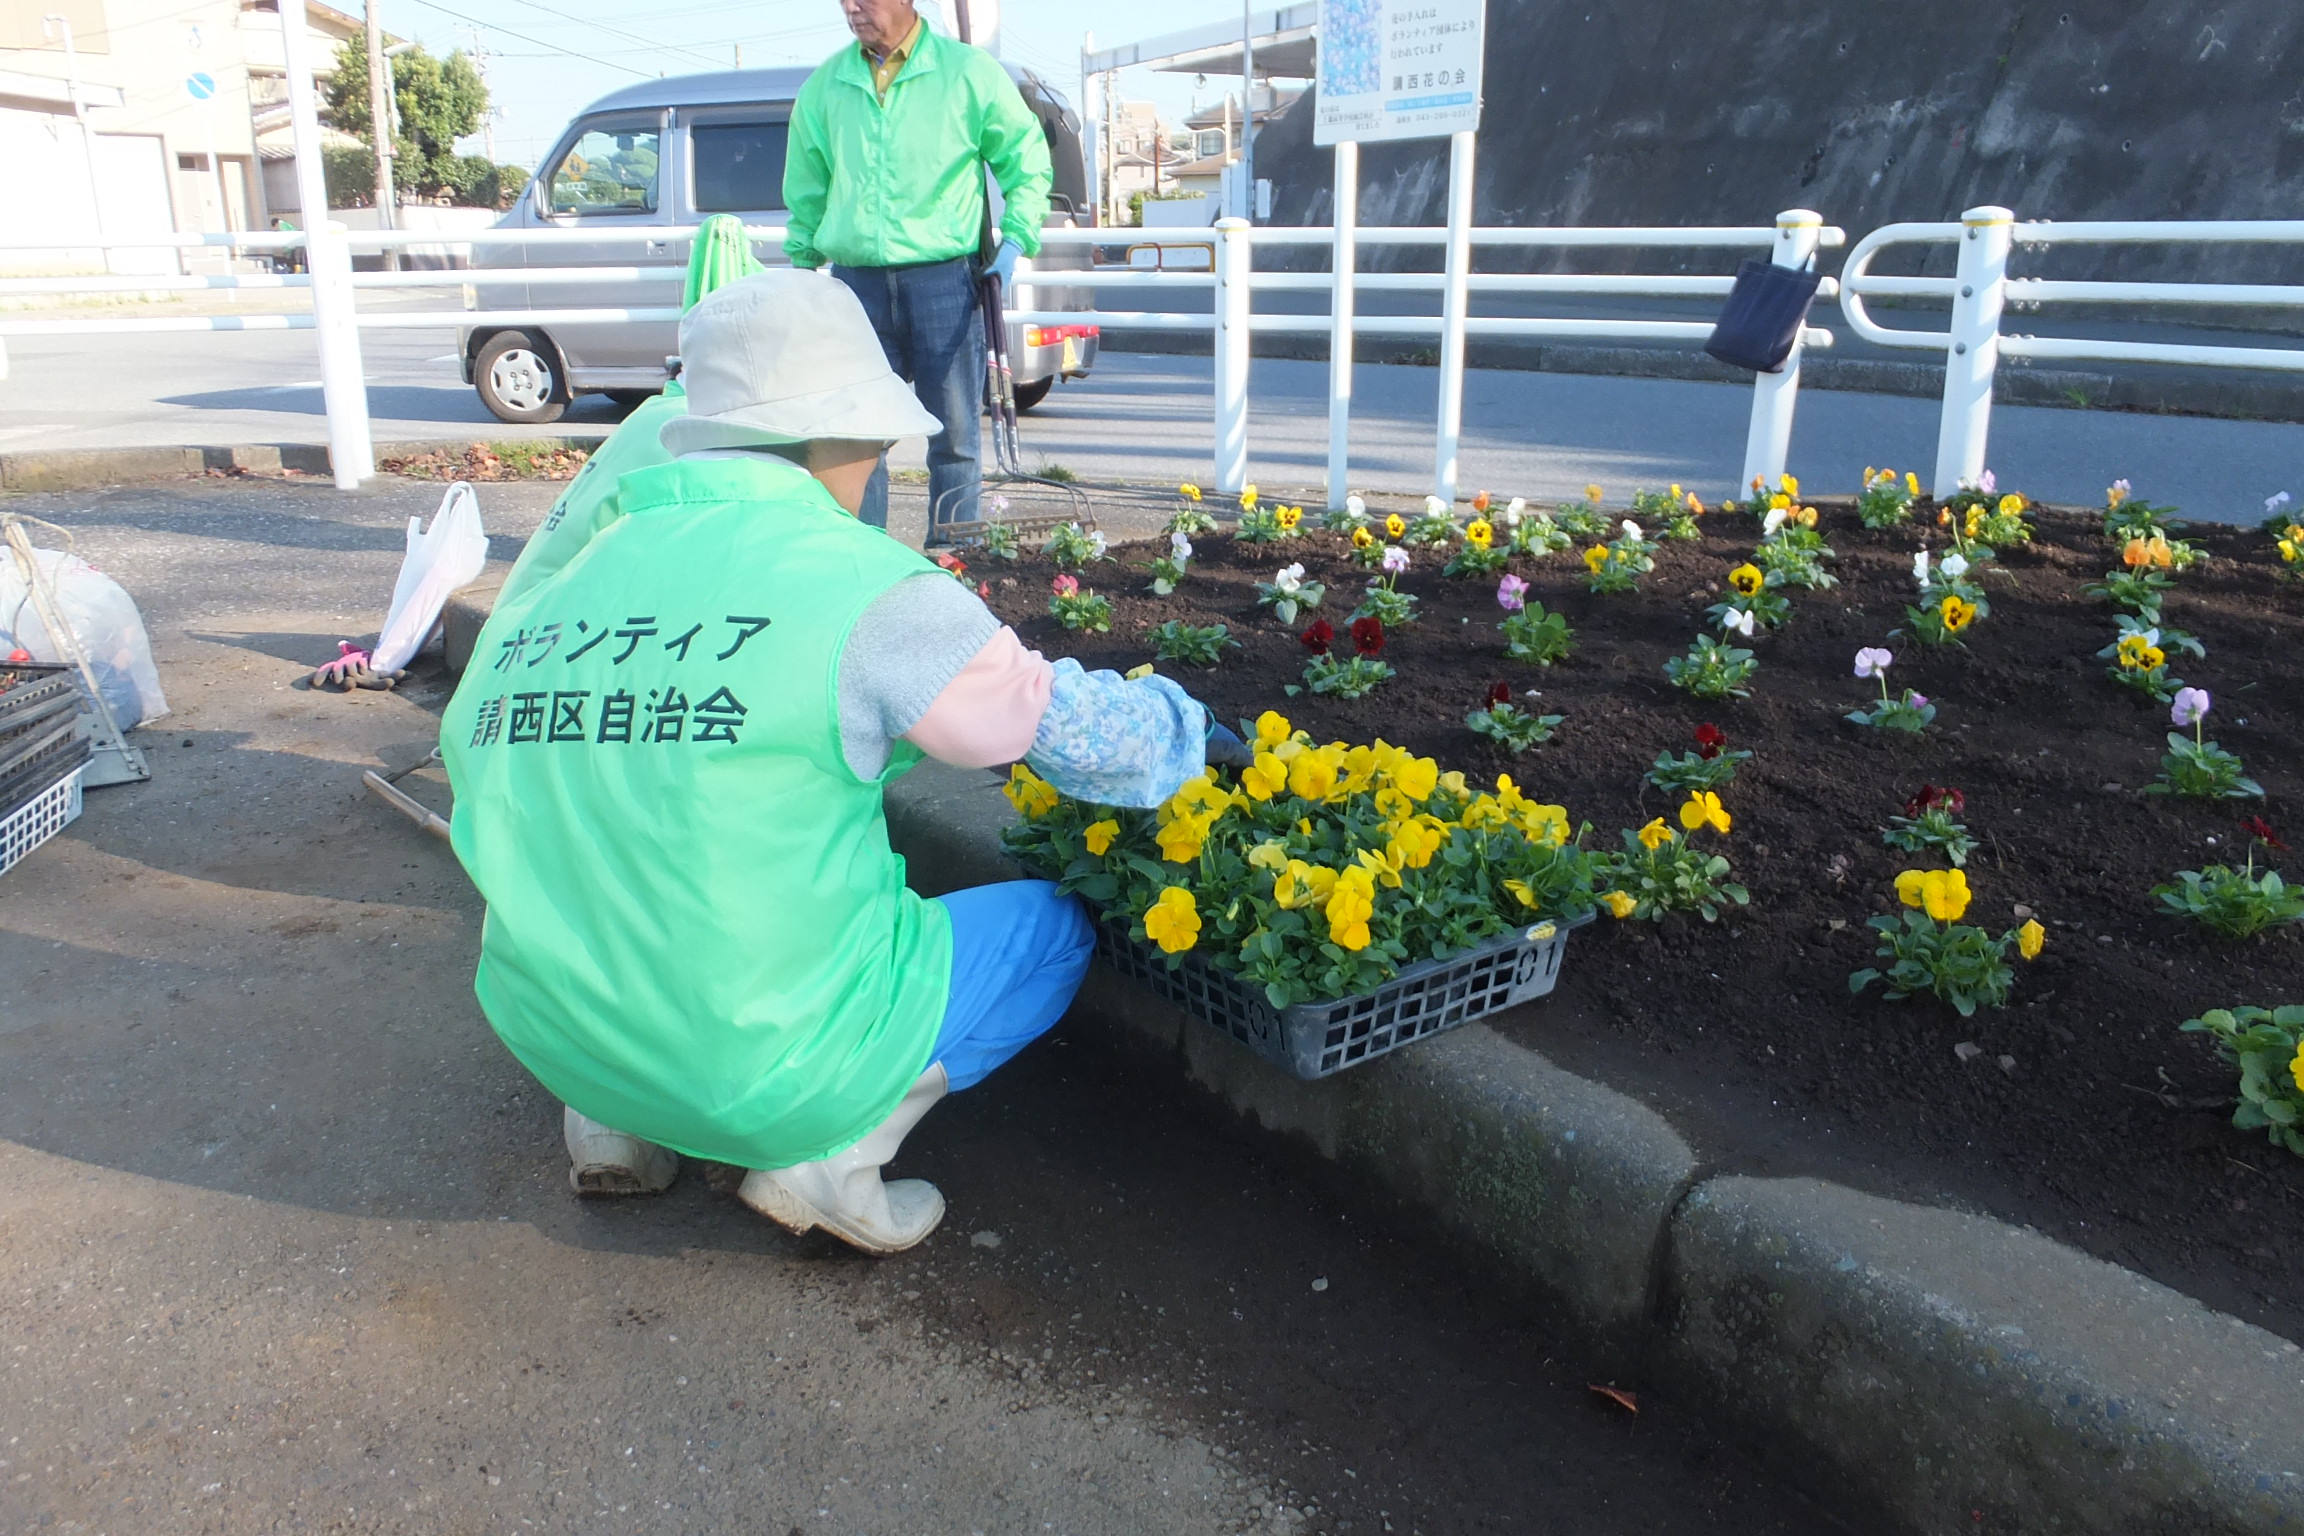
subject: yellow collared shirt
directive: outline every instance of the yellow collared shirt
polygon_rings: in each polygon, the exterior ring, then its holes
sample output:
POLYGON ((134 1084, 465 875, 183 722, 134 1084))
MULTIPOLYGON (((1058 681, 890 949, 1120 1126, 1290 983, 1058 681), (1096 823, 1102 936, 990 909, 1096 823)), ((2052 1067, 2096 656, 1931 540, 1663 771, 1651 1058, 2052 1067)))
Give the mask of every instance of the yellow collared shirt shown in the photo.
POLYGON ((882 56, 876 58, 867 50, 863 51, 870 68, 876 94, 884 106, 890 85, 903 68, 917 45, 925 25, 924 20, 916 19, 914 27, 902 42, 882 56))

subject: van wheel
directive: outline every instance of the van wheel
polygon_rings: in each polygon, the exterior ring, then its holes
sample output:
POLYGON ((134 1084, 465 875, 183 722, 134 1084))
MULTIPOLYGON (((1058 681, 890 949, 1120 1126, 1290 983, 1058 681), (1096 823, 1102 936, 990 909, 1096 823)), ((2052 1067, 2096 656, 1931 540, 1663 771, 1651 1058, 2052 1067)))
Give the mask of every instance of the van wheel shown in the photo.
POLYGON ((1015 406, 1019 412, 1030 411, 1044 401, 1054 386, 1055 378, 1051 376, 1033 382, 1017 384, 1014 389, 1015 406))
POLYGON ((493 415, 508 423, 530 425, 552 423, 564 414, 568 401, 558 378, 556 362, 549 348, 525 331, 505 331, 488 338, 474 359, 473 376, 478 396, 493 415))

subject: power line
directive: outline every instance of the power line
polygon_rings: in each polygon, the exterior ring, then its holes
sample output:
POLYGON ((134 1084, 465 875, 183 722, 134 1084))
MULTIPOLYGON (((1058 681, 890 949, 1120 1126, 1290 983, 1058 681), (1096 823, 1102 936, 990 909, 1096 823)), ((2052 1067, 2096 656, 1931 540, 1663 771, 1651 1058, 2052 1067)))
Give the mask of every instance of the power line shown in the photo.
POLYGON ((656 43, 649 39, 597 21, 577 16, 536 0, 520 0, 520 3, 579 24, 591 27, 642 45, 648 50, 682 53, 710 64, 714 69, 721 68, 721 61, 703 54, 685 45, 656 43))
POLYGON ((503 33, 557 54, 618 69, 644 79, 658 78, 645 71, 629 65, 564 48, 507 27, 479 20, 440 4, 435 0, 416 0, 422 5, 450 16, 469 25, 503 33))

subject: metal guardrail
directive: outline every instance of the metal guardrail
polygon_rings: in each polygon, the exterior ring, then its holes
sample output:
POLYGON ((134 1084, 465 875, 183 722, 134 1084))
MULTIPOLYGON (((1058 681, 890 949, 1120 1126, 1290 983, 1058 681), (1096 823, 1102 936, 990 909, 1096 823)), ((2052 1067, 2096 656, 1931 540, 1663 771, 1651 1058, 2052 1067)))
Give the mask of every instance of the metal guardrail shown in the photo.
POLYGON ((2007 304, 2051 304, 2244 306, 2304 308, 2304 287, 2244 284, 2086 281, 2010 278, 2006 269, 2013 247, 2067 244, 2304 244, 2304 220, 2017 222, 2009 209, 1989 205, 1967 210, 1959 223, 1897 223, 1870 232, 1849 251, 1841 276, 1840 305, 1853 333, 1880 346, 1943 352, 1946 372, 1933 491, 1939 499, 1980 478, 1986 466, 1993 385, 1999 359, 2114 362, 2304 371, 2304 350, 2008 335, 2000 328, 2007 304), (1958 243, 1956 274, 1950 278, 1874 276, 1869 266, 1890 245, 1958 243), (1869 297, 1940 299, 1952 306, 1948 328, 1939 332, 1882 326, 1863 302, 1869 297))

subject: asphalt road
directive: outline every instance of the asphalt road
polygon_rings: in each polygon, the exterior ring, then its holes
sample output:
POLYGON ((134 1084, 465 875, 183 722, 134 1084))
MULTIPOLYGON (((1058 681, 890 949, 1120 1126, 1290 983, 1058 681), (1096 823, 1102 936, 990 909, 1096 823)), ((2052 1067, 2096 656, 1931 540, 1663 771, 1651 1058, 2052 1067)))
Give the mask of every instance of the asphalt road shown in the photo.
MULTIPOLYGON (((885 1263, 771 1229, 696 1165, 662 1198, 588 1206, 567 1193, 557 1108, 493 1040, 468 991, 482 909, 449 853, 358 790, 361 768, 415 762, 434 736, 440 684, 340 698, 294 687, 303 670, 379 622, 408 513, 430 508, 438 488, 387 480, 359 493, 244 480, 0 500, 61 523, 143 603, 175 714, 144 732, 153 781, 90 792, 84 818, 0 881, 0 1530, 133 1533, 618 1531, 883 1536, 899 1533, 1534 1532, 1748 1536, 1834 1529, 1749 1458, 1676 1411, 1671 1390, 1516 1298, 1487 1292, 1462 1256, 1352 1199, 1260 1137, 1061 1032, 927 1118, 897 1166, 941 1183, 953 1214, 925 1248, 885 1263), (1638 1392, 1636 1418, 1588 1390, 1595 1382, 1638 1392)), ((482 487, 500 557, 537 521, 553 487, 482 487)))
MULTIPOLYGON (((0 451, 143 445, 320 442, 326 434, 314 343, 309 333, 242 333, 10 339, 11 376, 0 384, 0 451)), ((1544 498, 1576 495, 1596 481, 1618 498, 1638 487, 1682 483, 1713 499, 1732 493, 1741 464, 1751 392, 1728 384, 1484 370, 1467 375, 1461 484, 1544 498)), ((2265 497, 2284 488, 2304 496, 2304 425, 2028 407, 1996 409, 1991 463, 2002 482, 2049 501, 2095 505, 2112 479, 2127 476, 2144 496, 2207 519, 2256 521, 2265 497)), ((1200 358, 1109 353, 1087 382, 1063 386, 1023 423, 1027 458, 1100 478, 1159 482, 1208 477, 1211 454, 1209 363, 1200 358)), ((1790 467, 1816 490, 1852 491, 1866 466, 1932 469, 1938 406, 1925 399, 1811 390, 1801 400, 1790 467)), ((364 337, 377 439, 544 436, 493 421, 457 377, 451 332, 383 331, 364 337)), ((1385 364, 1355 370, 1354 482, 1361 487, 1422 492, 1431 485, 1436 370, 1385 364)), ((1250 469, 1268 489, 1317 490, 1326 472, 1326 364, 1263 358, 1252 370, 1250 469)), ((582 398, 552 433, 600 432, 622 414, 603 396, 582 398)), ((914 446, 898 462, 920 463, 914 446)))

